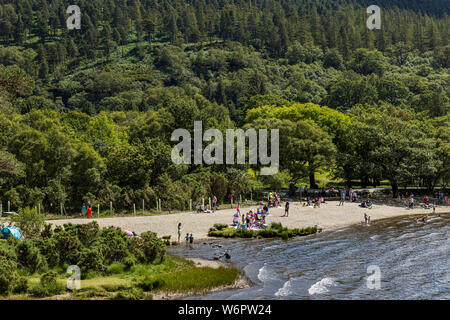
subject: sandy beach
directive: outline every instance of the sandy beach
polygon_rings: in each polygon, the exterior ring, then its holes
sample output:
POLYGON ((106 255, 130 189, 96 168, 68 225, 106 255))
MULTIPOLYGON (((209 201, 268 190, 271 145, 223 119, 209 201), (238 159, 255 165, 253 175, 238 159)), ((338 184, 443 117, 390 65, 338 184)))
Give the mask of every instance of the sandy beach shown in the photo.
MULTIPOLYGON (((281 217, 284 213, 284 208, 270 208, 270 214, 266 219, 267 223, 279 222, 290 228, 298 228, 316 225, 324 230, 356 224, 364 221, 364 214, 366 211, 373 221, 381 219, 407 215, 432 214, 432 209, 427 210, 418 206, 411 210, 399 205, 390 205, 374 202, 374 206, 371 210, 358 207, 359 203, 346 202, 344 206, 338 206, 338 201, 331 201, 324 204, 319 208, 302 207, 299 202, 291 202, 289 217, 281 217)), ((233 215, 236 211, 222 204, 222 209, 213 214, 183 212, 172 214, 162 214, 158 216, 116 217, 95 219, 95 218, 88 219, 84 218, 60 220, 50 220, 46 222, 56 225, 62 225, 69 222, 74 224, 87 223, 94 220, 99 222, 100 227, 116 226, 126 230, 134 231, 139 234, 146 231, 156 232, 160 237, 170 235, 172 241, 177 239, 177 225, 181 221, 183 236, 187 233, 193 233, 195 240, 203 240, 208 238, 207 234, 210 227, 217 223, 226 224, 232 224, 233 215)), ((448 212, 450 208, 443 206, 436 208, 436 213, 448 212)), ((258 208, 254 206, 240 209, 242 213, 258 208)))

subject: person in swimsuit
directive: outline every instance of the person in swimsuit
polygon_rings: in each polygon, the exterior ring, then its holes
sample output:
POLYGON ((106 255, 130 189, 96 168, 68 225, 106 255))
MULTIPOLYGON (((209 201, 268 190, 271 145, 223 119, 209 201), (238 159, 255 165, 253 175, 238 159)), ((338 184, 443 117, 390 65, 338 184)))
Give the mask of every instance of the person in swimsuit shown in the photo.
POLYGON ((180 243, 181 235, 182 231, 181 226, 182 226, 181 222, 179 223, 178 224, 178 243, 180 243))
POLYGON ((216 209, 217 199, 215 195, 214 194, 212 201, 213 213, 217 212, 216 211, 216 209))

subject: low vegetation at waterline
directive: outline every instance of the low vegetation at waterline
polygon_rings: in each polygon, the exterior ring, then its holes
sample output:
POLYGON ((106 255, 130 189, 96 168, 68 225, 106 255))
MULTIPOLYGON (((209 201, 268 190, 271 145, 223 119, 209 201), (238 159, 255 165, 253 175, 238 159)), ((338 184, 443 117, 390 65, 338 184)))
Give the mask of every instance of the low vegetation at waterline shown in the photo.
POLYGON ((298 236, 304 236, 317 233, 322 231, 322 229, 315 226, 313 227, 288 229, 287 227, 283 227, 281 223, 272 223, 268 229, 255 230, 241 229, 236 229, 233 227, 228 227, 227 225, 219 224, 215 224, 209 231, 208 236, 212 237, 235 238, 281 238, 286 240, 293 237, 298 236))
POLYGON ((40 299, 44 298, 51 299, 57 295, 61 298, 78 300, 91 299, 109 299, 126 300, 153 299, 154 295, 177 294, 200 294, 205 293, 214 288, 229 286, 235 283, 241 273, 236 267, 221 267, 217 268, 207 267, 197 267, 193 261, 175 257, 166 257, 162 263, 138 264, 128 268, 123 264, 115 263, 110 265, 105 273, 91 272, 81 282, 81 288, 70 292, 65 289, 68 276, 64 271, 53 271, 40 277, 36 274, 25 277, 28 288, 20 293, 17 290, 2 298, 11 299, 40 299))
POLYGON ((196 267, 192 261, 166 256, 166 248, 165 241, 152 232, 145 232, 139 237, 130 237, 119 228, 111 227, 100 229, 96 221, 79 225, 69 224, 52 229, 50 225, 45 225, 42 229, 33 228, 36 232, 28 234, 28 238, 18 240, 11 237, 7 240, 0 241, 0 297, 21 299, 53 297, 59 295, 69 298, 93 298, 134 299, 153 298, 147 293, 158 291, 182 293, 201 293, 214 287, 234 284, 240 272, 234 268, 222 268, 196 267), (81 289, 67 292, 67 281, 72 274, 67 273, 69 266, 77 266, 80 271, 81 289))

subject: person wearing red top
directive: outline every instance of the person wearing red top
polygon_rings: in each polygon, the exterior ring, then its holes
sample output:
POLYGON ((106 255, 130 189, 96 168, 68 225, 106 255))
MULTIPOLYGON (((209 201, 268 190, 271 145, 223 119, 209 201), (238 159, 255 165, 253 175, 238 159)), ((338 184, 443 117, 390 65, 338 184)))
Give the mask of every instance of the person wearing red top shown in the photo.
POLYGON ((89 201, 88 205, 87 216, 89 219, 92 215, 92 207, 89 201))

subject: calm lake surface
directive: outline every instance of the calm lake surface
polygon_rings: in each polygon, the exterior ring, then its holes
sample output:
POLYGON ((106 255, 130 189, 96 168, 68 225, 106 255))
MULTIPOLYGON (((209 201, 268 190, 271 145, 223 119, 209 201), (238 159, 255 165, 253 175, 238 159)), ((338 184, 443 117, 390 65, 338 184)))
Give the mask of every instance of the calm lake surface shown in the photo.
POLYGON ((169 249, 169 253, 178 256, 211 259, 218 253, 222 253, 229 249, 231 256, 230 262, 244 271, 251 284, 250 288, 222 291, 203 296, 190 297, 186 299, 450 299, 450 261, 449 257, 450 235, 449 214, 439 216, 431 217, 427 224, 413 222, 412 217, 404 217, 371 222, 371 226, 358 225, 326 231, 320 234, 304 237, 299 237, 289 241, 275 240, 236 240, 208 241, 208 244, 196 243, 193 249, 183 246, 169 249), (381 274, 380 290, 368 289, 367 280, 374 272, 368 273, 368 267, 373 265, 379 266, 381 274), (209 243, 220 244, 221 248, 213 248, 209 243))

